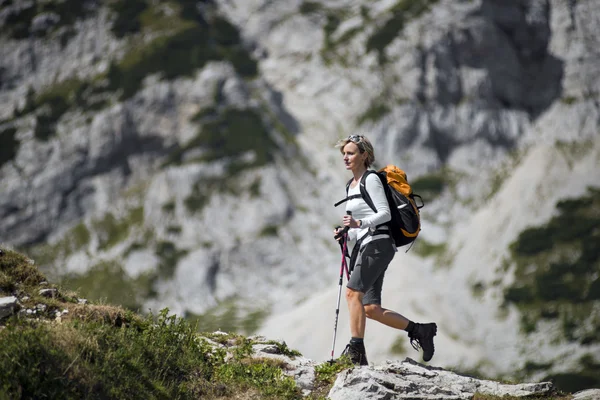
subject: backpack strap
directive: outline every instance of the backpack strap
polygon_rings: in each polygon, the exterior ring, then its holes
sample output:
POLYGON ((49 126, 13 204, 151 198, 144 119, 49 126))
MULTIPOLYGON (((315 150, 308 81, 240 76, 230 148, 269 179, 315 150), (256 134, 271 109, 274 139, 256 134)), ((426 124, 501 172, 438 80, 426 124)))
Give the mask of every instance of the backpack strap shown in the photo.
MULTIPOLYGON (((348 196, 344 199, 334 204, 334 207, 336 207, 343 203, 352 199, 362 198, 369 207, 377 214, 377 210, 366 188, 366 181, 368 174, 375 173, 384 185, 388 183, 384 181, 384 177, 380 174, 373 170, 367 170, 362 176, 359 183, 360 195, 356 195, 348 196)), ((349 188, 351 183, 353 179, 350 179, 346 185, 346 192, 348 195, 349 188)))
POLYGON ((343 203, 352 199, 359 198, 362 196, 360 195, 356 195, 348 196, 349 188, 353 178, 352 178, 347 182, 346 187, 346 198, 341 200, 334 204, 334 207, 336 207, 343 203))
POLYGON ((367 170, 363 175, 361 178, 360 184, 360 188, 361 196, 367 205, 377 214, 377 210, 366 188, 366 182, 367 176, 371 174, 372 173, 376 173, 375 171, 371 170, 367 170))

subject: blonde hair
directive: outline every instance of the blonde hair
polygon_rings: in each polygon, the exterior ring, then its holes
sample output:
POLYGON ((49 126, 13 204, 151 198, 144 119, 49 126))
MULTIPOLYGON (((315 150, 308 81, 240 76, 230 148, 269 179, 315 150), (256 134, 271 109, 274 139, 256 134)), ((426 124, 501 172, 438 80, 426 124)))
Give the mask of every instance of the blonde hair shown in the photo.
POLYGON ((368 169, 375 161, 374 149, 371 143, 367 137, 362 135, 351 135, 346 138, 338 141, 335 147, 339 148, 341 153, 344 154, 344 147, 349 143, 354 143, 358 148, 361 154, 363 153, 367 153, 367 157, 365 160, 365 165, 368 169))

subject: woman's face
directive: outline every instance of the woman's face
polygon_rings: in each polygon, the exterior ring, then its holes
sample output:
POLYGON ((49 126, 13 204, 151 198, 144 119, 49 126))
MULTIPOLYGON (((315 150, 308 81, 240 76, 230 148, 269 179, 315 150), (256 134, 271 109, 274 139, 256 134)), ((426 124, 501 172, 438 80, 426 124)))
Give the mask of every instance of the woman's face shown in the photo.
POLYGON ((346 169, 354 171, 364 166, 365 158, 366 153, 361 153, 357 145, 352 142, 348 142, 343 149, 343 158, 345 165, 346 169))

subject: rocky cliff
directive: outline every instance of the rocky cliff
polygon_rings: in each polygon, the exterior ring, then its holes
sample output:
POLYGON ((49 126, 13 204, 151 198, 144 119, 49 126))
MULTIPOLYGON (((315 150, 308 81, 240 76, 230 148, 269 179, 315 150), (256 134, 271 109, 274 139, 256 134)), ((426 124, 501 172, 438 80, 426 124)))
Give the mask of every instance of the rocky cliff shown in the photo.
MULTIPOLYGON (((410 253, 399 252, 387 273, 383 302, 413 319, 437 320, 440 330, 434 364, 478 371, 486 375, 578 380, 580 387, 597 385, 598 361, 598 234, 599 141, 600 109, 598 90, 600 8, 594 1, 525 0, 269 1, 265 0, 179 1, 50 2, 5 0, 0 6, 2 33, 0 52, 0 210, 2 243, 27 250, 48 272, 99 297, 107 296, 131 308, 170 308, 176 312, 223 328, 255 330, 283 339, 317 361, 329 353, 339 262, 338 249, 329 236, 342 211, 331 207, 343 194, 344 173, 334 142, 351 133, 365 133, 375 142, 378 167, 391 162, 406 170, 415 189, 425 195, 422 234, 410 253)), ((367 326, 367 347, 373 362, 408 355, 405 338, 385 327, 367 326)))

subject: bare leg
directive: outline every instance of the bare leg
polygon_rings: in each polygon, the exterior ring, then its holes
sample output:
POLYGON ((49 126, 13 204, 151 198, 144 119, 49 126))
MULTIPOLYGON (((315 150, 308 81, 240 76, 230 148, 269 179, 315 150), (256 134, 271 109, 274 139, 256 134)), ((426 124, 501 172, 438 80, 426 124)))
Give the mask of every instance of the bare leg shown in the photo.
POLYGON ((406 317, 392 310, 385 309, 379 305, 375 304, 369 304, 364 306, 365 313, 366 317, 377 321, 386 325, 397 329, 404 330, 407 328, 409 321, 406 317))
POLYGON ((364 294, 355 290, 347 288, 346 291, 346 297, 349 311, 350 329, 352 337, 360 338, 364 338, 366 321, 366 316, 365 309, 363 306, 362 301, 364 294))

